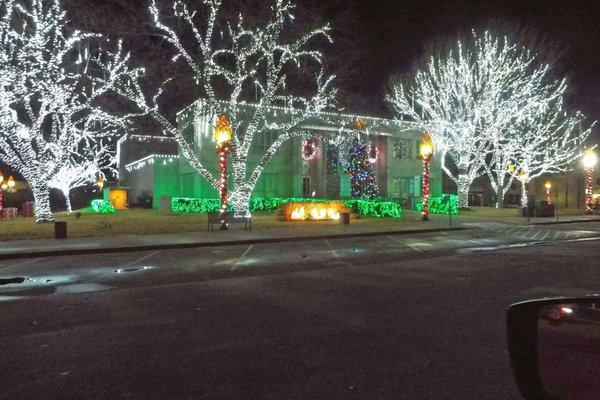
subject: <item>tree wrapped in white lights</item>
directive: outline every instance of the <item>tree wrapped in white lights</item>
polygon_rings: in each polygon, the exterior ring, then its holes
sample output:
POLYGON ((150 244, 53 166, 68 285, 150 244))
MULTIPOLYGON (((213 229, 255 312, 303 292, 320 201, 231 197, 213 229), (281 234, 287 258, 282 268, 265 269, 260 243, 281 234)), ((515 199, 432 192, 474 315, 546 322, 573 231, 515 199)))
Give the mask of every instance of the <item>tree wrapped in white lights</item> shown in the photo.
POLYGON ((529 115, 515 126, 514 142, 515 150, 509 163, 510 167, 509 171, 514 178, 520 181, 522 190, 521 203, 522 208, 527 206, 527 195, 529 183, 534 179, 543 175, 563 173, 572 169, 574 162, 584 154, 585 143, 591 132, 592 126, 584 127, 584 116, 580 113, 568 114, 565 110, 562 96, 558 96, 552 101, 537 108, 532 108, 529 115))
POLYGON ((117 171, 114 168, 115 162, 114 155, 110 150, 109 146, 103 143, 100 143, 95 146, 87 148, 77 154, 73 154, 66 164, 62 165, 48 183, 51 188, 58 189, 63 195, 65 199, 66 207, 67 212, 72 213, 72 208, 70 198, 70 192, 74 189, 86 186, 91 183, 95 183, 98 174, 104 170, 109 170, 113 173, 117 171))
POLYGON ((387 98, 400 115, 408 116, 430 131, 442 158, 442 168, 457 185, 460 207, 467 207, 469 189, 474 179, 487 172, 501 204, 511 179, 506 172, 507 163, 516 149, 511 136, 514 132, 512 126, 525 118, 530 110, 548 102, 560 95, 563 84, 545 84, 548 66, 535 66, 535 56, 513 44, 505 37, 497 38, 487 31, 480 35, 473 32, 471 41, 466 46, 459 41, 456 48, 441 56, 432 56, 425 68, 417 72, 412 86, 407 92, 401 84, 394 86, 387 98), (453 173, 446 165, 448 157, 456 167, 457 172, 453 173))
POLYGON ((49 195, 50 181, 78 149, 114 133, 122 124, 121 120, 110 115, 97 106, 97 100, 113 87, 117 76, 125 70, 125 59, 120 52, 107 58, 105 53, 98 51, 96 55, 85 54, 88 58, 83 62, 80 50, 97 36, 68 28, 65 14, 58 0, 5 0, 0 8, 0 40, 2 44, 0 51, 0 160, 10 165, 22 175, 29 184, 35 198, 35 217, 38 222, 51 221, 53 217, 50 208, 49 195))
MULTIPOLYGON (((237 20, 219 24, 222 0, 202 0, 207 16, 204 21, 182 0, 173 0, 173 10, 181 26, 186 28, 194 42, 193 46, 186 47, 178 32, 169 26, 154 0, 149 5, 154 25, 165 40, 178 52, 174 60, 183 60, 204 92, 204 99, 198 102, 191 121, 209 118, 224 112, 231 122, 234 134, 231 146, 231 152, 234 174, 234 189, 230 198, 237 215, 248 215, 250 196, 263 170, 283 143, 293 137, 300 137, 305 133, 297 129, 301 123, 330 105, 336 93, 330 86, 333 77, 325 77, 321 66, 322 54, 308 46, 319 37, 330 41, 328 26, 319 27, 293 40, 288 40, 288 25, 293 19, 291 2, 287 0, 274 0, 271 9, 271 19, 259 27, 248 27, 241 15, 237 20), (268 145, 258 163, 250 165, 248 155, 253 141, 263 139, 267 133, 274 133, 274 141, 268 145), (304 81, 302 87, 311 89, 312 94, 305 96, 293 94, 290 83, 290 73, 300 74, 304 81), (245 103, 250 96, 254 104, 245 103)), ((199 159, 191 143, 187 142, 184 133, 189 123, 177 126, 162 114, 157 103, 161 90, 152 99, 145 95, 140 83, 144 71, 136 70, 133 77, 121 89, 121 93, 134 102, 141 112, 151 116, 162 125, 166 132, 176 138, 183 154, 192 167, 215 188, 219 189, 219 182, 199 159)))

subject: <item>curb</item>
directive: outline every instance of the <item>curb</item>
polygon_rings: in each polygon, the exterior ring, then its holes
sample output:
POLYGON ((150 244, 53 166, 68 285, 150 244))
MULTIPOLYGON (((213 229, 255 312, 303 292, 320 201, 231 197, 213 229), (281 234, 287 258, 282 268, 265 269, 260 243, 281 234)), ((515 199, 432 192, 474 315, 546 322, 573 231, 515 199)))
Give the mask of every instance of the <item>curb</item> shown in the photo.
POLYGON ((26 258, 53 257, 74 255, 97 254, 160 250, 213 247, 218 247, 240 245, 293 242, 343 238, 364 237, 368 237, 390 235, 401 235, 430 233, 454 231, 461 231, 474 228, 458 227, 449 227, 445 228, 438 228, 411 230, 384 231, 360 233, 336 234, 332 234, 313 236, 308 236, 277 238, 251 239, 247 239, 216 242, 201 242, 148 245, 96 248, 67 249, 47 250, 7 253, 0 253, 0 260, 26 258))
POLYGON ((581 223, 596 222, 600 222, 600 218, 596 218, 594 219, 574 220, 561 221, 543 222, 534 222, 533 225, 547 225, 564 224, 581 223))

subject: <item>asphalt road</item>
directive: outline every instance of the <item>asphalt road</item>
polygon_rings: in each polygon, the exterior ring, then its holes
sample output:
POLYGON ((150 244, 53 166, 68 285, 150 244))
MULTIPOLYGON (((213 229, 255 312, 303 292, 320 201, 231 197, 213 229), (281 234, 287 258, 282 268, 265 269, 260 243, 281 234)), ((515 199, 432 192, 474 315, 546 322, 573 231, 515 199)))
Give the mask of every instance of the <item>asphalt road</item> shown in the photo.
POLYGON ((387 236, 278 244, 45 258, 0 262, 0 279, 25 279, 22 283, 0 284, 0 399, 464 399, 520 399, 513 382, 506 350, 504 315, 507 305, 520 300, 556 295, 580 295, 599 292, 600 224, 583 224, 514 229, 492 223, 470 231, 408 236, 387 236))

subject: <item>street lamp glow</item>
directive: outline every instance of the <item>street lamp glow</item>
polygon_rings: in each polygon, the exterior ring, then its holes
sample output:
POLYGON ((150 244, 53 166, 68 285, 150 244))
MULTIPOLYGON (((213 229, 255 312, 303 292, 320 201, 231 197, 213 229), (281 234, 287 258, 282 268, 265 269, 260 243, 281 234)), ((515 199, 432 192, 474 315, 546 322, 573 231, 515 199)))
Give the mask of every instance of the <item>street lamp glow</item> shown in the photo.
POLYGON ((222 147, 228 144, 231 140, 233 136, 231 125, 226 115, 222 114, 218 118, 217 124, 214 130, 214 139, 218 147, 222 147))
POLYGON ((4 181, 4 177, 1 171, 0 173, 0 186, 4 181))
POLYGON ((587 149, 582 159, 583 165, 585 169, 593 169, 595 166, 597 162, 597 156, 593 148, 587 149))
POLYGON ((550 190, 552 186, 551 183, 551 181, 547 180, 544 185, 544 187, 548 190, 550 190))
POLYGON ((11 176, 10 176, 7 182, 8 189, 12 189, 14 188, 16 184, 14 178, 11 176))
POLYGON ((421 158, 425 161, 430 159, 433 153, 434 147, 433 148, 433 143, 430 135, 428 132, 424 132, 422 136, 421 141, 419 145, 419 153, 421 158))

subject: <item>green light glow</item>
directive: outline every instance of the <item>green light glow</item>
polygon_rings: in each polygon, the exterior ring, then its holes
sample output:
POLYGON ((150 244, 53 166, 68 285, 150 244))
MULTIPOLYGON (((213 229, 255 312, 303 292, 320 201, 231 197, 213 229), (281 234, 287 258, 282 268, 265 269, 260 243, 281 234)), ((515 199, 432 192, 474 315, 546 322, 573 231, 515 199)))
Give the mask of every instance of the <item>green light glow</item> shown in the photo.
POLYGON ((104 214, 114 214, 115 212, 115 207, 108 201, 107 201, 100 199, 94 199, 90 204, 91 209, 95 212, 97 213, 104 214))
MULTIPOLYGON (((344 202, 344 206, 351 209, 356 213, 364 216, 383 217, 400 217, 402 212, 402 205, 396 202, 379 199, 371 200, 349 200, 344 202)), ((218 212, 220 203, 218 199, 194 198, 172 198, 171 203, 171 210, 175 212, 186 212, 201 213, 218 212)), ((291 202, 319 202, 330 201, 329 199, 315 198, 289 198, 267 197, 254 197, 250 199, 250 211, 273 211, 283 204, 291 202)))
MULTIPOLYGON (((453 194, 443 194, 439 196, 431 196, 429 199, 429 209, 430 213, 437 214, 446 214, 459 215, 458 196, 453 194)), ((415 204, 415 209, 418 211, 422 211, 422 201, 420 200, 415 204)))

